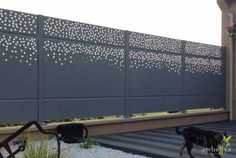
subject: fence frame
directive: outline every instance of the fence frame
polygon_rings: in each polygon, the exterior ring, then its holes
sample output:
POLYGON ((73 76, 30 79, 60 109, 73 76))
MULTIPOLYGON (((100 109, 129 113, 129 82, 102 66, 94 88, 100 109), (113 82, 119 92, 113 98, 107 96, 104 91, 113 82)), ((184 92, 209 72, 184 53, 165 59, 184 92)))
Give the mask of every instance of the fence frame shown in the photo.
MULTIPOLYGON (((34 119, 41 122, 45 121, 46 117, 45 110, 46 112, 44 99, 48 99, 45 96, 45 60, 46 54, 44 50, 44 43, 45 39, 69 42, 81 44, 85 44, 90 45, 123 49, 124 51, 124 84, 124 90, 123 94, 119 97, 124 100, 124 107, 123 112, 118 114, 122 114, 127 116, 131 113, 128 110, 128 106, 130 106, 129 99, 131 99, 130 91, 128 82, 129 74, 129 69, 128 64, 129 60, 129 54, 130 50, 134 50, 147 52, 149 51, 161 54, 166 54, 180 56, 181 58, 181 74, 182 81, 181 79, 182 92, 179 96, 181 99, 181 104, 185 104, 185 97, 190 94, 186 94, 185 87, 185 67, 186 69, 185 57, 193 57, 205 59, 211 59, 222 60, 224 69, 225 69, 225 61, 224 48, 221 48, 222 52, 220 58, 216 57, 211 57, 202 55, 186 54, 185 51, 186 43, 189 41, 181 41, 181 52, 177 53, 165 51, 156 50, 143 48, 138 48, 130 45, 129 40, 129 35, 135 32, 128 31, 124 31, 124 45, 107 44, 96 42, 86 41, 74 39, 66 39, 45 35, 44 24, 45 26, 45 19, 50 17, 43 16, 41 15, 37 15, 37 34, 20 33, 15 31, 1 30, 0 28, 0 34, 6 34, 10 35, 32 37, 36 39, 37 43, 37 66, 38 74, 37 79, 38 77, 37 94, 37 115, 34 119)), ((14 116, 10 118, 3 118, 4 122, 21 121, 29 121, 27 117, 26 118, 20 118, 14 116)), ((225 99, 225 92, 221 92, 217 93, 212 94, 214 95, 222 95, 225 99)), ((223 70, 222 75, 222 81, 224 81, 225 70, 223 70)), ((178 108, 185 111, 185 105, 181 105, 182 107, 178 108)), ((153 97, 160 97, 166 95, 156 95, 153 97)), ((218 107, 223 105, 212 105, 212 107, 218 107)), ((197 96, 204 96, 207 94, 200 94, 197 96)), ((196 108, 193 106, 187 106, 190 108, 196 108)), ((153 112, 152 110, 150 111, 142 111, 145 112, 153 112)), ((0 97, 0 101, 5 100, 0 97)), ((18 114, 18 110, 13 113, 18 114)), ((75 115, 79 117, 79 113, 75 115)), ((102 28, 109 29, 109 28, 102 27, 102 28)), ((15 99, 10 98, 11 101, 15 99)), ((201 107, 200 105, 195 107, 201 107)), ((67 117, 73 117, 72 115, 67 117)), ((95 26, 94 24, 90 26, 95 26)), ((201 105, 204 107, 206 105, 201 105)), ((169 108, 171 112, 172 109, 169 108)), ((226 85, 222 85, 223 87, 226 85)), ((221 99, 220 103, 222 103, 221 99)))

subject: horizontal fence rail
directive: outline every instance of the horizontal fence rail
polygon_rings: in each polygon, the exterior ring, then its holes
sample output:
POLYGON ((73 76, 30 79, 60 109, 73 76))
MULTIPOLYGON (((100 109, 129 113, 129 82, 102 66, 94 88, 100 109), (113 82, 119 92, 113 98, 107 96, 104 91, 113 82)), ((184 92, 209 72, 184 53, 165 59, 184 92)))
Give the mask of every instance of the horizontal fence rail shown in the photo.
POLYGON ((162 37, 140 33, 109 28, 38 15, 35 15, 8 10, 0 9, 0 108, 0 122, 7 122, 36 120, 41 121, 56 119, 90 116, 113 115, 125 115, 136 113, 163 111, 176 111, 195 108, 214 107, 225 107, 225 51, 222 47, 162 37))

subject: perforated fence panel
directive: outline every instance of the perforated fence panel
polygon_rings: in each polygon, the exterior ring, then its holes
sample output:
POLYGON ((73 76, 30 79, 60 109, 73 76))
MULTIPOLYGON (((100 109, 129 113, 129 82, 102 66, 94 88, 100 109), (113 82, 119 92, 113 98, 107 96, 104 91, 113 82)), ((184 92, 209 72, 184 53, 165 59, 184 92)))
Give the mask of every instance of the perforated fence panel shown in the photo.
POLYGON ((42 121, 50 119, 58 119, 90 116, 113 115, 118 114, 124 115, 135 113, 181 110, 206 107, 225 107, 225 97, 224 48, 215 46, 144 34, 70 21, 54 18, 0 9, 0 109, 0 122, 7 122, 35 120, 42 121))

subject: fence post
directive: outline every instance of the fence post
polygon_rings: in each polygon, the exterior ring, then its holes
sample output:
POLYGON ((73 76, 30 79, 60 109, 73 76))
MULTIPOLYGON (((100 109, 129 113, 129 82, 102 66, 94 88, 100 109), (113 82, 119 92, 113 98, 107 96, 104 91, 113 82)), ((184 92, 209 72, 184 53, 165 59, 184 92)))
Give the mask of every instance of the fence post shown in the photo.
POLYGON ((129 31, 126 30, 125 32, 124 51, 124 62, 125 68, 124 66, 125 76, 125 102, 124 113, 123 117, 126 118, 128 118, 127 110, 128 100, 128 61, 129 45, 128 37, 129 35, 129 31))
MULTIPOLYGON (((185 95, 185 70, 186 66, 185 61, 186 54, 185 50, 186 44, 187 42, 185 41, 180 42, 182 43, 181 52, 181 61, 182 67, 181 71, 182 79, 182 105, 180 106, 185 107, 184 103, 185 95)), ((186 113, 186 109, 184 108, 182 111, 182 113, 186 113)))
POLYGON ((43 85, 44 81, 44 61, 43 44, 43 33, 44 19, 42 15, 38 15, 38 31, 37 35, 38 53, 38 115, 37 117, 39 122, 42 123, 43 123, 44 119, 43 105, 44 87, 43 85))

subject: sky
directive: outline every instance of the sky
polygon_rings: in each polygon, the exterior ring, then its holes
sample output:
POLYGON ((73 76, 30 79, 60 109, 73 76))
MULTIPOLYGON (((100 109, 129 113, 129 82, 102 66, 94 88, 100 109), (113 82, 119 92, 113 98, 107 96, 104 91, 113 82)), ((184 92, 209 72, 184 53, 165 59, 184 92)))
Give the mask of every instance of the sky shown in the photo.
POLYGON ((54 17, 97 25, 132 31, 141 32, 161 36, 184 40, 204 43, 216 45, 221 45, 221 12, 217 4, 216 0, 0 0, 0 8, 13 10, 36 14, 40 14, 46 16, 54 17))

